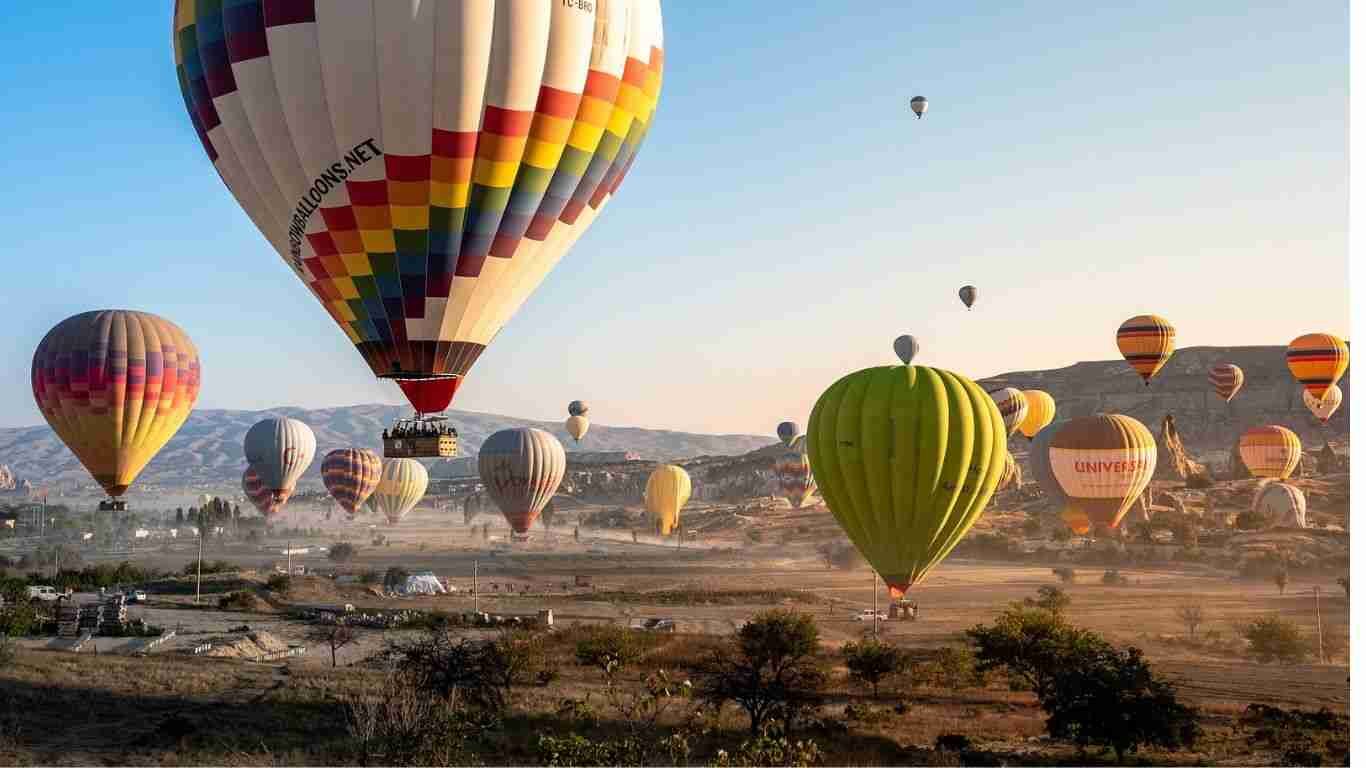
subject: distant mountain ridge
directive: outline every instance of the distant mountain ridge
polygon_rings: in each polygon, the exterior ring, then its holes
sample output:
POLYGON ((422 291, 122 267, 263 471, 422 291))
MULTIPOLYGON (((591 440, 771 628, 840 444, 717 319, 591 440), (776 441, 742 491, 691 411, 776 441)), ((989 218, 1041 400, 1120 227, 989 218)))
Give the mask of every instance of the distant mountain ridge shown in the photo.
MULTIPOLYGON (((317 437, 318 449, 314 464, 304 476, 303 485, 322 487, 317 465, 329 450, 355 446, 382 452, 381 433, 400 417, 412 414, 407 406, 369 404, 321 409, 285 407, 262 410, 197 409, 140 476, 137 487, 197 488, 238 485, 245 464, 241 444, 246 431, 260 419, 281 416, 296 418, 310 425, 317 437)), ((748 435, 711 435, 594 424, 581 443, 575 444, 560 423, 462 411, 450 411, 449 422, 459 431, 461 455, 475 455, 487 436, 500 429, 525 426, 541 428, 559 437, 569 451, 632 451, 645 459, 670 460, 703 455, 738 455, 774 442, 772 438, 748 435)), ((0 464, 8 464, 15 475, 37 484, 58 483, 69 488, 73 482, 94 489, 93 480, 47 425, 0 429, 0 464)))

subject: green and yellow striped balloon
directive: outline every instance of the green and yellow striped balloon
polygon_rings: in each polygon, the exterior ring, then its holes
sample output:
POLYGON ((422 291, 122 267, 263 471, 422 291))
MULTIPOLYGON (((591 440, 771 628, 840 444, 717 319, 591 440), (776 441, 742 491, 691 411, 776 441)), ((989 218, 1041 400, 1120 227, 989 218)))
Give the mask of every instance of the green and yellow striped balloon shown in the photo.
POLYGON ((853 543, 885 581, 894 600, 901 597, 951 551, 978 519, 994 492, 1004 471, 1007 435, 1002 417, 991 397, 978 384, 956 373, 930 367, 909 365, 863 369, 837 380, 818 400, 808 420, 807 449, 816 479, 828 507, 853 543))

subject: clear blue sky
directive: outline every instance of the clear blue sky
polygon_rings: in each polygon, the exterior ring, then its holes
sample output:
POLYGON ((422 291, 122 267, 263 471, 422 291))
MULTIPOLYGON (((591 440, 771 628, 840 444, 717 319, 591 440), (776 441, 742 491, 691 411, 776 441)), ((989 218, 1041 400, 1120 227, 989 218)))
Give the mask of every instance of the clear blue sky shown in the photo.
MULTIPOLYGON (((453 407, 537 418, 560 418, 570 398, 590 400, 597 422, 705 431, 766 433, 784 417, 803 423, 813 400, 838 374, 892 360, 891 339, 904 331, 920 337, 922 362, 977 376, 1114 357, 1113 328, 1133 313, 1160 312, 1176 324, 1180 344, 1280 344, 1307 330, 1347 333, 1347 3, 1225 0, 1098 3, 842 3, 818 5, 665 0, 665 83, 655 125, 619 196, 478 362, 453 407), (964 281, 981 289, 979 308, 966 314, 954 295, 964 281), (926 119, 913 121, 906 104, 917 93, 931 99, 926 119)), ((0 302, 7 318, 0 350, 0 427, 41 423, 27 384, 32 350, 49 327, 70 314, 100 306, 145 309, 171 318, 191 333, 205 362, 201 407, 240 408, 402 401, 394 385, 376 381, 338 329, 237 208, 195 140, 174 78, 169 1, 90 5, 75 13, 56 4, 18 3, 0 30, 0 89, 5 95, 0 302)))

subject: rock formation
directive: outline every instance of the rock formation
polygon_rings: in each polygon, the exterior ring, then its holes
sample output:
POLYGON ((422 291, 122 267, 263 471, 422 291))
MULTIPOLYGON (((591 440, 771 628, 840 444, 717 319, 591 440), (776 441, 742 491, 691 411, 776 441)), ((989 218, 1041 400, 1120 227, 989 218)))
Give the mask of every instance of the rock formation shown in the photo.
POLYGON ((1329 443, 1325 441, 1323 447, 1315 454, 1316 462, 1315 468, 1318 473, 1323 474, 1330 474, 1348 471, 1347 470, 1346 462, 1339 457, 1337 455, 1329 443))
POLYGON ((1175 417, 1169 413, 1162 420, 1161 433, 1157 440, 1157 464, 1154 480, 1181 481, 1192 487, 1207 487, 1211 484, 1208 471, 1204 465, 1197 462, 1188 455, 1176 425, 1175 417))
POLYGON ((14 474, 11 470, 8 465, 0 465, 0 491, 12 491, 16 489, 16 478, 14 474))

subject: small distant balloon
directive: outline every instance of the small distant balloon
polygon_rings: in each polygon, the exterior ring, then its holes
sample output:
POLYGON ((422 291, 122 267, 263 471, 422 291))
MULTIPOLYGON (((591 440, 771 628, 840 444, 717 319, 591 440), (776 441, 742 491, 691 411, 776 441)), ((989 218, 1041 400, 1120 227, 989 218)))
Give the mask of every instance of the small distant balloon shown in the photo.
POLYGON ((589 407, 581 400, 574 400, 569 403, 568 408, 568 412, 570 416, 587 416, 589 413, 589 407))
POLYGON ((1218 396, 1228 402, 1233 399, 1244 384, 1245 375, 1239 366, 1229 363, 1219 363, 1210 368, 1207 377, 1208 382, 1214 389, 1218 396))
POLYGON ((784 445, 791 446, 793 441, 798 436, 798 427, 794 422, 788 421, 784 421, 777 425, 776 433, 780 440, 784 445))
POLYGON ((911 99, 910 106, 912 112, 916 115, 917 119, 921 119, 928 106, 928 101, 926 97, 922 96, 916 96, 911 99))
POLYGON ((1334 383, 1325 391, 1322 397, 1315 397, 1307 388, 1303 390, 1303 399, 1305 404, 1318 420, 1325 424, 1340 406, 1343 400, 1343 394, 1341 388, 1334 383))
POLYGON ((958 296, 965 306, 970 310, 975 303, 977 298, 977 287, 970 285, 965 285, 959 289, 958 296))
POLYGON ((899 359, 906 365, 910 365, 912 361, 918 353, 919 349, 919 345, 914 336, 908 335, 901 335, 894 342, 894 350, 899 359))
POLYGON ((1117 346, 1125 359, 1147 384, 1160 370, 1175 351, 1175 330, 1173 325, 1164 318, 1152 313, 1133 317, 1125 321, 1116 332, 1117 346))
POLYGON ((1005 387, 989 393, 1001 414, 1007 435, 1012 435, 1019 430, 1027 418, 1030 408, 1030 402, 1021 391, 1013 387, 1005 387))

